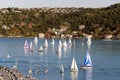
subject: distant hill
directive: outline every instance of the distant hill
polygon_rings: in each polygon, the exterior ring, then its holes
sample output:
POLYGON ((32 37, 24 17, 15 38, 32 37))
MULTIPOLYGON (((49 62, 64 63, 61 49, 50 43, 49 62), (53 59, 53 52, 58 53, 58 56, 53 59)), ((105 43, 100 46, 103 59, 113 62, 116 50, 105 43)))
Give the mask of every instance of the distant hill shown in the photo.
POLYGON ((71 34, 73 30, 74 31, 77 31, 80 37, 84 33, 93 35, 94 38, 103 38, 105 34, 106 35, 114 35, 115 39, 116 37, 119 38, 120 36, 120 3, 116 4, 115 4, 108 7, 100 8, 74 8, 76 7, 68 8, 32 8, 28 9, 10 8, 4 8, 0 10, 0 35, 7 36, 34 36, 39 33, 46 33, 48 30, 48 28, 54 29, 52 28, 59 29, 60 29, 61 26, 69 26, 69 29, 64 33, 68 33, 71 34), (85 25, 85 28, 81 29, 79 29, 80 25, 85 25))

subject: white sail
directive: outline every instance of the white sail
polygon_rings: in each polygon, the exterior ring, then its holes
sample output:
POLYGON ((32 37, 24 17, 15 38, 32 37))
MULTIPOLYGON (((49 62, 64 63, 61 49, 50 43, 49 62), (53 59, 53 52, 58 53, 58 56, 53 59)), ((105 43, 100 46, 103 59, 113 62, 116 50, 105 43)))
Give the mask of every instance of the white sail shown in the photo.
POLYGON ((62 63, 60 66, 60 73, 63 73, 64 71, 64 67, 62 63))
POLYGON ((54 39, 53 37, 51 44, 54 45, 55 43, 54 39))
POLYGON ((30 75, 32 73, 32 69, 31 62, 29 68, 30 66, 30 68, 28 72, 30 75))
POLYGON ((30 42, 30 51, 33 51, 34 47, 33 49, 33 44, 34 43, 30 42))
POLYGON ((88 51, 87 52, 84 62, 84 65, 87 66, 92 66, 92 63, 90 55, 88 51))
POLYGON ((18 62, 16 57, 15 64, 13 65, 13 69, 16 69, 17 71, 18 62))
POLYGON ((72 45, 72 42, 70 37, 68 43, 70 45, 72 45))
POLYGON ((12 56, 9 54, 7 54, 6 57, 9 58, 12 56))
POLYGON ((59 42, 59 46, 62 46, 62 43, 60 39, 59 42))
POLYGON ((37 44, 38 42, 38 38, 36 36, 34 39, 34 43, 37 44))
POLYGON ((63 47, 67 47, 67 44, 66 39, 63 44, 63 47))
POLYGON ((45 74, 48 73, 48 67, 47 56, 46 59, 46 67, 44 71, 45 74))
POLYGON ((56 53, 59 59, 60 58, 61 58, 62 53, 61 46, 58 45, 58 51, 57 49, 56 53))
POLYGON ((89 45, 91 45, 91 40, 92 39, 88 38, 87 43, 89 45))
POLYGON ((26 40, 24 44, 24 48, 29 48, 29 46, 27 40, 26 40))
POLYGON ((57 53, 61 53, 62 52, 61 48, 62 47, 58 45, 58 48, 57 53))
POLYGON ((92 36, 90 35, 88 35, 87 38, 87 45, 90 46, 91 44, 91 40, 92 36))
POLYGON ((78 71, 78 69, 76 61, 74 57, 73 58, 71 66, 71 71, 78 71))
POLYGON ((45 40, 44 47, 48 47, 48 42, 46 38, 45 40))
POLYGON ((32 69, 31 68, 28 72, 30 75, 32 73, 32 69))
POLYGON ((43 47, 41 45, 38 51, 40 52, 43 52, 43 47))

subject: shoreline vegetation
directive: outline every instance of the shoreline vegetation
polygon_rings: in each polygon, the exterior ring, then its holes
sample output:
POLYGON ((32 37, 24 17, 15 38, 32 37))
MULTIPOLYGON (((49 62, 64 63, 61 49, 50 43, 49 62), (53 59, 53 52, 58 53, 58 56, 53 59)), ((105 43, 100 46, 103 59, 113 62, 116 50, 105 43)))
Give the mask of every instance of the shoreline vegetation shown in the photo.
POLYGON ((34 37, 36 36, 42 38, 58 38, 65 37, 82 38, 86 36, 84 35, 92 35, 92 38, 97 39, 120 39, 120 3, 106 7, 100 8, 82 8, 84 7, 78 8, 74 7, 68 8, 50 8, 46 7, 42 8, 9 8, 4 8, 0 9, 0 37, 34 37))

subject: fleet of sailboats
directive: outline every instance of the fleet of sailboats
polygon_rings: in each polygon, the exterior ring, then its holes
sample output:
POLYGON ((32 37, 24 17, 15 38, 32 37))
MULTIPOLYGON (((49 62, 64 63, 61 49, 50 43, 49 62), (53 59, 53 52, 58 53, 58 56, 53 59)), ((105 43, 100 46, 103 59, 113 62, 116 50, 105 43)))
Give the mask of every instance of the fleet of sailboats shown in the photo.
MULTIPOLYGON (((84 65, 79 68, 81 69, 91 69, 92 67, 92 63, 89 51, 87 51, 84 61, 84 65)), ((72 45, 72 42, 70 38, 68 41, 68 45, 65 39, 62 44, 61 40, 59 40, 58 44, 58 48, 56 52, 57 55, 61 55, 62 53, 62 46, 63 48, 71 45, 72 45)), ((78 72, 79 71, 78 68, 75 57, 73 57, 70 69, 70 72, 78 72)), ((45 48, 48 47, 48 42, 46 38, 44 41, 44 47, 43 49, 43 47, 42 45, 41 45, 38 50, 38 52, 43 52, 44 51, 44 48, 45 48)), ((33 52, 33 44, 34 43, 30 42, 30 49, 27 41, 27 39, 24 44, 24 48, 29 48, 31 52, 32 50, 33 52)), ((47 56, 46 58, 46 68, 44 69, 44 73, 47 74, 48 72, 48 67, 47 56)), ((87 43, 88 46, 92 45, 91 44, 91 36, 86 37, 88 38, 87 43)), ((60 73, 64 73, 64 67, 62 63, 60 65, 60 73)), ((54 45, 55 44, 54 37, 51 42, 51 45, 54 45)), ((37 43, 38 43, 38 41, 37 37, 35 37, 34 42, 37 43)), ((32 73, 32 69, 30 67, 30 71, 29 69, 28 73, 32 73)), ((73 40, 73 45, 75 45, 75 40, 73 40)))

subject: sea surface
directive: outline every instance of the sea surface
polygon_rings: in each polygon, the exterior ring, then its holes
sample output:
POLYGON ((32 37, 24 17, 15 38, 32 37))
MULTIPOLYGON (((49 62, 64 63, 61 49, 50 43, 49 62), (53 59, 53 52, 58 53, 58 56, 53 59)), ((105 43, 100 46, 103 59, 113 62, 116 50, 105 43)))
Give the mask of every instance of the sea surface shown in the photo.
MULTIPOLYGON (((24 49, 24 44, 25 40, 27 40, 29 44, 34 41, 34 38, 0 38, 0 66, 6 66, 10 68, 12 68, 16 63, 18 71, 25 75, 30 75, 38 79, 39 80, 119 80, 120 78, 120 40, 104 41, 101 39, 92 39, 92 41, 91 46, 88 47, 86 43, 86 39, 72 39, 72 43, 74 40, 74 44, 70 45, 66 48, 63 48, 62 46, 62 55, 60 56, 57 55, 56 52, 58 48, 58 46, 59 40, 64 40, 62 39, 55 39, 55 43, 54 47, 51 43, 52 39, 47 39, 48 41, 48 47, 44 49, 44 52, 38 52, 39 47, 42 45, 44 45, 44 39, 38 39, 38 43, 33 45, 34 47, 34 51, 32 52, 31 53, 29 49, 24 49), (84 61, 84 60, 87 50, 91 51, 90 52, 90 55, 92 60, 93 68, 89 70, 84 70, 80 69, 80 66, 82 66, 84 61), (79 71, 76 73, 71 73, 70 70, 72 59, 74 57, 75 57, 79 71), (63 74, 60 74, 60 69, 59 69, 61 62, 64 66, 64 68, 65 70, 63 74), (46 68, 47 65, 49 70, 47 74, 44 73, 44 69, 46 68), (29 73, 28 72, 30 68, 32 69, 32 73, 31 74, 29 73), (7 58, 8 53, 11 57, 7 58)), ((68 44, 68 39, 63 39, 65 40, 66 40, 68 44)))

